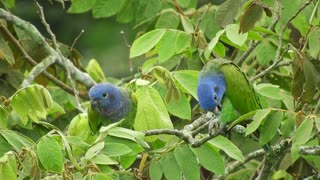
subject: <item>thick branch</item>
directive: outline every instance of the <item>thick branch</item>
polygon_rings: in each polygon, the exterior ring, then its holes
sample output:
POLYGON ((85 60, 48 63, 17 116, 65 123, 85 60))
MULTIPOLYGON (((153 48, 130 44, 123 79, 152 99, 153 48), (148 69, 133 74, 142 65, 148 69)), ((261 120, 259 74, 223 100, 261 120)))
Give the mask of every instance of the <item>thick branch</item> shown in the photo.
MULTIPOLYGON (((19 41, 3 26, 0 26, 0 28, 6 36, 17 48, 29 64, 33 66, 37 66, 37 62, 33 59, 32 59, 21 45, 19 41)), ((42 71, 42 75, 43 75, 49 80, 58 86, 65 91, 73 95, 74 94, 73 89, 63 82, 52 75, 46 71, 42 71)), ((79 96, 84 99, 88 99, 88 97, 86 93, 80 93, 79 96)), ((22 86, 23 87, 27 86, 26 85, 22 86)))
MULTIPOLYGON (((209 113, 203 115, 190 124, 185 126, 182 130, 172 129, 163 129, 149 130, 145 132, 145 136, 158 135, 165 134, 169 135, 173 135, 178 137, 182 139, 193 147, 198 147, 215 137, 222 134, 226 134, 228 128, 219 124, 219 120, 215 115, 210 112, 207 112, 209 113), (201 138, 197 137, 198 133, 204 128, 208 128, 212 133, 210 133, 201 138), (216 125, 214 130, 212 131, 211 131, 210 127, 209 127, 212 122, 216 125)), ((245 133, 245 129, 242 125, 237 125, 230 130, 236 133, 243 134, 245 133)))
MULTIPOLYGON (((48 55, 49 56, 55 57, 56 61, 56 63, 64 68, 66 68, 64 62, 64 61, 59 55, 45 40, 45 39, 36 28, 32 24, 21 19, 20 18, 13 15, 1 8, 0 9, 0 18, 5 19, 6 21, 11 23, 15 25, 19 28, 23 30, 32 38, 34 42, 36 42, 43 47, 48 55)), ((81 71, 76 67, 74 65, 69 59, 66 64, 70 69, 71 76, 75 79, 83 84, 87 87, 92 87, 95 83, 88 74, 81 71)))
POLYGON ((320 146, 318 145, 314 146, 301 146, 299 149, 300 154, 305 155, 320 155, 320 146))

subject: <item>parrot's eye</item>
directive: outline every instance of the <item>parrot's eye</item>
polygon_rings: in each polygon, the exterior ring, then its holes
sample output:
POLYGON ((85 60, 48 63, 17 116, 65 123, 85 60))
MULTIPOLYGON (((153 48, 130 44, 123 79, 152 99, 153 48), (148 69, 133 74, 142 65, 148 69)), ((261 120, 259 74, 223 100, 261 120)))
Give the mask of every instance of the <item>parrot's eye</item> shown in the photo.
POLYGON ((218 98, 217 95, 214 95, 213 99, 214 99, 216 102, 218 98))
POLYGON ((108 97, 108 93, 104 93, 101 95, 105 98, 108 97))

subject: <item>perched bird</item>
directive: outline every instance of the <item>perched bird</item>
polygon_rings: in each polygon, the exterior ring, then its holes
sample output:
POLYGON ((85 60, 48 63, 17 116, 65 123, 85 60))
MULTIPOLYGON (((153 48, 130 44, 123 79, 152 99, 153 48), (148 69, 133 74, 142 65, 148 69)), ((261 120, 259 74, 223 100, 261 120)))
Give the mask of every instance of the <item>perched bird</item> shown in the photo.
POLYGON ((204 110, 213 110, 217 108, 220 104, 223 99, 224 94, 230 101, 234 107, 240 114, 244 114, 254 110, 261 109, 261 106, 253 88, 246 76, 240 69, 240 68, 231 62, 221 58, 217 58, 208 62, 202 70, 199 75, 199 83, 197 93, 200 105, 204 110))
MULTIPOLYGON (((257 110, 262 108, 253 87, 248 80, 246 76, 241 70, 241 69, 230 61, 221 58, 217 58, 208 62, 201 71, 199 75, 199 83, 197 89, 197 93, 200 106, 202 109, 215 112, 222 109, 220 117, 220 121, 223 123, 228 123, 234 120, 241 114, 245 114, 252 111, 257 110), (228 113, 224 114, 223 111, 226 106, 228 106, 228 111, 232 108, 234 112, 231 116, 232 113, 228 113)), ((266 150, 270 149, 268 145, 263 146, 266 150)))
POLYGON ((102 123, 112 123, 122 120, 120 119, 125 119, 121 125, 127 127, 132 127, 134 119, 136 112, 136 106, 130 90, 124 88, 118 87, 109 83, 101 83, 92 87, 89 91, 89 97, 91 102, 91 106, 88 111, 89 121, 90 126, 93 132, 97 132, 99 129, 102 123))

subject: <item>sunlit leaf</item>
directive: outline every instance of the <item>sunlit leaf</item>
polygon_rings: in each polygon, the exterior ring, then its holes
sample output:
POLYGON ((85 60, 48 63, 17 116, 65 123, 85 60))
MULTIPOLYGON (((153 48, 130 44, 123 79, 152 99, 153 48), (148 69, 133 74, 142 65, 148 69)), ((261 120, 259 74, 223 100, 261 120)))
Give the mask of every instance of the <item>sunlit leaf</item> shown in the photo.
POLYGON ((177 162, 181 169, 186 179, 187 180, 195 180, 200 179, 200 167, 198 163, 195 155, 188 146, 184 145, 183 146, 179 146, 175 148, 174 153, 174 157, 176 158, 177 162))
POLYGON ((54 172, 62 172, 63 168, 63 160, 64 160, 62 152, 62 148, 55 138, 48 136, 43 136, 37 144, 37 151, 39 159, 42 165, 46 170, 54 172))
POLYGON ((255 115, 253 117, 253 121, 249 124, 248 125, 246 129, 246 136, 252 133, 257 130, 260 125, 262 122, 267 116, 271 111, 271 109, 264 109, 260 110, 257 110, 255 115))
POLYGON ((71 3, 72 1, 70 8, 68 9, 68 13, 83 13, 90 10, 94 5, 96 1, 97 0, 72 0, 71 3))
POLYGON ((130 58, 132 58, 143 54, 147 52, 153 48, 160 40, 162 38, 166 31, 163 29, 156 29, 154 30, 149 32, 143 35, 134 41, 130 50, 130 58))
POLYGON ((247 39, 248 35, 248 33, 243 33, 243 34, 239 32, 239 25, 235 24, 231 24, 227 26, 226 27, 226 35, 229 40, 238 45, 241 46, 244 44, 247 39))

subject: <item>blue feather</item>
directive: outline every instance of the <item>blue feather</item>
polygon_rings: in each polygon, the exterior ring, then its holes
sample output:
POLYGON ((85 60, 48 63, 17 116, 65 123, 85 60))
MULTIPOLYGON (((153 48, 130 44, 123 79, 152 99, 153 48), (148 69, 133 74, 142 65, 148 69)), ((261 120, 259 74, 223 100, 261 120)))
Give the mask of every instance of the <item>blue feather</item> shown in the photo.
POLYGON ((224 94, 226 90, 226 84, 225 79, 223 73, 211 71, 206 70, 208 71, 202 71, 199 77, 199 84, 197 89, 197 93, 199 101, 201 108, 207 111, 215 111, 215 110, 220 104, 222 100, 224 94))
POLYGON ((96 110, 97 111, 103 116, 113 121, 114 122, 124 118, 129 111, 130 109, 130 105, 131 101, 127 92, 123 90, 118 87, 108 83, 102 83, 94 86, 89 90, 89 95, 91 102, 92 109, 96 110))

